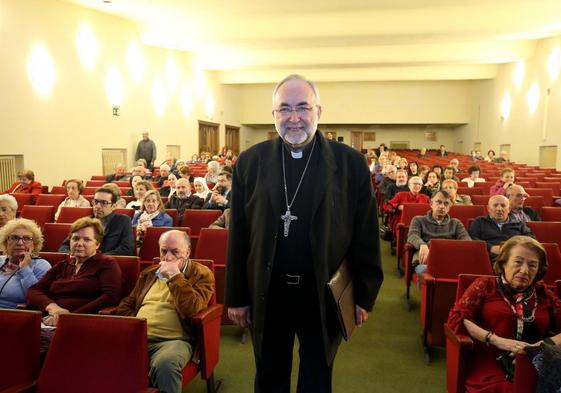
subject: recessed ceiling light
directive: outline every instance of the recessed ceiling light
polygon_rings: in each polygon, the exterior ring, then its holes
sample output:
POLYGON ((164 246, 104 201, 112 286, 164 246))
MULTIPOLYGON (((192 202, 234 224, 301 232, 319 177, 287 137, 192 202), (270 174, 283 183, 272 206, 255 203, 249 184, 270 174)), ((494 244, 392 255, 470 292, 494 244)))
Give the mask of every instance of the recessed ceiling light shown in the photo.
POLYGON ((112 0, 103 0, 103 3, 110 4, 112 3, 112 0))

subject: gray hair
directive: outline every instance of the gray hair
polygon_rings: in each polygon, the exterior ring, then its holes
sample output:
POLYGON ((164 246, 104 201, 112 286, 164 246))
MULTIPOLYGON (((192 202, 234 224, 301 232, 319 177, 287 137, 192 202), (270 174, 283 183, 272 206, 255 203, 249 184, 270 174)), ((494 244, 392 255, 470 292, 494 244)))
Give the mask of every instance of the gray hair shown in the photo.
POLYGON ((220 164, 216 161, 209 161, 207 165, 210 169, 211 167, 213 171, 218 172, 220 169, 220 164))
POLYGON ((1 194, 0 197, 0 202, 7 202, 8 207, 15 212, 16 212, 18 208, 18 204, 16 199, 12 195, 6 194, 1 194))
POLYGON ((161 166, 160 164, 160 170, 164 169, 171 170, 170 166, 166 164, 162 164, 161 166))
POLYGON ((316 99, 315 104, 320 104, 320 95, 319 90, 316 85, 313 81, 309 80, 302 75, 298 74, 291 74, 286 77, 279 82, 275 87, 272 94, 272 101, 274 106, 275 97, 280 87, 285 83, 292 80, 300 80, 306 82, 311 88, 313 92, 316 99))

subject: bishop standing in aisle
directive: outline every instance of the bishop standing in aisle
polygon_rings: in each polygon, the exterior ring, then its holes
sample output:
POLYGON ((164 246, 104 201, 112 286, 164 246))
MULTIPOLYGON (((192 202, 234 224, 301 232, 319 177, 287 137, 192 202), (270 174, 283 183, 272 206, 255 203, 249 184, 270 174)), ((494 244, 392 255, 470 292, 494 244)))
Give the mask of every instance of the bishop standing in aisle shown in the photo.
POLYGON ((256 366, 255 393, 289 393, 294 341, 298 337, 300 362, 297 392, 327 393, 332 391, 332 366, 342 335, 335 308, 329 299, 326 284, 345 258, 348 262, 353 279, 357 325, 363 325, 372 309, 383 279, 381 266, 376 205, 367 163, 360 153, 344 144, 325 139, 317 129, 322 110, 319 91, 314 83, 299 75, 290 75, 277 84, 273 92, 273 117, 279 138, 255 145, 241 154, 234 169, 231 199, 231 215, 226 280, 225 302, 230 320, 251 330, 256 366))

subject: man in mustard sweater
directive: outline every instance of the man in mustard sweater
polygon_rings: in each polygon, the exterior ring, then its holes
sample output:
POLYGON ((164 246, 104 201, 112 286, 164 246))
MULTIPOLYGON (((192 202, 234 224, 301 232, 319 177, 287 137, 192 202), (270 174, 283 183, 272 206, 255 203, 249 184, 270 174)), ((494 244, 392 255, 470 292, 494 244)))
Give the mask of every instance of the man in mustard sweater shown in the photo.
POLYGON ((185 232, 175 230, 163 233, 159 240, 160 250, 160 263, 141 272, 139 279, 130 295, 123 299, 116 312, 119 315, 140 317, 147 319, 148 348, 150 363, 150 379, 154 386, 164 393, 180 393, 182 384, 182 370, 191 358, 193 351, 193 336, 190 326, 186 323, 186 319, 207 307, 214 290, 214 275, 207 267, 189 260, 190 250, 190 239, 185 232))

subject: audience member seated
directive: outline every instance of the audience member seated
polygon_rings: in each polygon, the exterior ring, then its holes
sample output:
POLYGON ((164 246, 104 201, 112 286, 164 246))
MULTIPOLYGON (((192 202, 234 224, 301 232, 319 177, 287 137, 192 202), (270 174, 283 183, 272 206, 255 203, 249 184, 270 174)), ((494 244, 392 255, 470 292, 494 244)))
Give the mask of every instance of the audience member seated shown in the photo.
POLYGON ((443 180, 447 180, 449 179, 459 182, 459 180, 457 176, 456 175, 456 168, 455 168, 452 166, 448 166, 444 168, 444 171, 442 177, 443 180))
POLYGON ((398 159, 396 167, 397 165, 398 170, 400 169, 404 170, 408 172, 409 164, 408 166, 408 161, 407 159, 402 157, 398 159))
POLYGON ((230 206, 230 201, 229 201, 232 184, 232 174, 228 172, 221 172, 218 176, 216 185, 211 193, 206 197, 203 209, 217 209, 224 210, 230 206))
POLYGON ((220 164, 216 161, 209 161, 207 165, 208 170, 206 175, 205 176, 205 181, 208 183, 216 184, 218 182, 218 178, 220 171, 220 164))
POLYGON ((501 157, 495 157, 494 161, 497 163, 502 163, 509 162, 509 153, 506 151, 501 151, 500 156, 501 157))
POLYGON ((388 201, 395 197, 399 192, 406 192, 409 190, 407 178, 408 178, 406 170, 398 169, 395 173, 395 182, 387 182, 389 183, 384 193, 384 200, 388 201))
POLYGON ((35 176, 33 171, 25 169, 17 172, 18 181, 13 184, 5 193, 24 193, 29 194, 38 195, 42 193, 42 186, 40 182, 35 181, 35 176))
POLYGON ((427 196, 432 197, 435 193, 439 191, 441 187, 440 179, 438 175, 433 171, 429 171, 426 176, 426 179, 422 192, 426 194, 427 196))
POLYGON ((430 199, 427 195, 420 193, 423 184, 422 179, 416 176, 409 179, 408 183, 409 191, 398 192, 390 201, 388 201, 384 207, 384 211, 389 214, 387 224, 395 235, 396 226, 400 218, 404 203, 429 203, 430 199))
POLYGON ((445 147, 444 145, 440 145, 439 150, 437 154, 437 155, 441 157, 448 156, 448 152, 447 152, 445 147))
POLYGON ((140 247, 146 231, 147 227, 169 227, 173 226, 173 218, 166 213, 159 193, 155 189, 147 192, 142 201, 142 204, 139 211, 136 212, 131 225, 136 228, 137 240, 137 246, 140 247))
POLYGON ((495 185, 490 188, 490 195, 506 195, 506 189, 513 185, 515 181, 515 171, 510 168, 506 168, 501 171, 501 178, 497 180, 495 185))
POLYGON ((15 219, 16 217, 18 207, 17 200, 11 195, 5 194, 0 194, 0 229, 5 225, 11 220, 15 219))
POLYGON ((450 194, 453 204, 468 205, 472 205, 471 197, 469 195, 457 194, 458 186, 457 182, 452 179, 448 179, 441 182, 441 189, 445 190, 450 194))
MULTIPOLYGON (((109 255, 134 255, 134 242, 132 230, 131 220, 127 215, 118 214, 114 212, 117 195, 111 189, 102 187, 96 190, 92 201, 93 209, 93 218, 100 220, 104 230, 104 234, 100 242, 99 250, 104 254, 109 255)), ((58 251, 66 253, 70 252, 70 238, 67 238, 60 247, 58 251)))
POLYGON ((214 229, 227 229, 229 228, 230 218, 230 209, 228 208, 226 209, 225 209, 222 215, 216 219, 213 223, 209 225, 209 228, 214 229))
POLYGON ((121 189, 114 183, 107 183, 102 186, 104 188, 108 188, 114 192, 117 196, 117 201, 115 204, 115 208, 126 208, 127 203, 125 199, 121 198, 121 189))
MULTIPOLYGON (((152 178, 149 171, 144 164, 142 165, 138 165, 134 167, 131 171, 131 177, 138 176, 139 176, 144 180, 151 180, 152 178)), ((144 161, 143 159, 140 160, 144 161)))
POLYGON ((459 160, 455 158, 454 158, 450 160, 449 166, 453 167, 455 169, 455 173, 458 174, 458 173, 462 173, 464 171, 460 168, 459 167, 459 160))
POLYGON ((485 182, 485 179, 479 177, 480 172, 480 168, 477 166, 472 166, 468 168, 468 173, 469 177, 467 177, 461 180, 461 182, 466 183, 468 183, 467 184, 469 188, 473 188, 475 184, 481 182, 485 182))
POLYGON ((429 253, 430 240, 435 239, 443 239, 472 240, 461 221, 455 218, 451 218, 448 214, 452 205, 451 197, 445 190, 440 190, 435 193, 431 200, 430 205, 431 208, 425 216, 415 216, 411 222, 407 242, 413 245, 417 251, 413 256, 413 265, 417 274, 425 273, 426 269, 426 264, 429 253))
POLYGON ((160 263, 142 271, 134 289, 129 296, 123 299, 115 313, 119 315, 143 318, 147 321, 149 364, 149 373, 151 384, 162 392, 181 392, 182 382, 182 370, 193 355, 194 349, 192 345, 194 333, 187 319, 206 308, 214 291, 214 277, 212 272, 205 266, 189 260, 190 251, 190 240, 187 234, 180 231, 174 230, 164 233, 160 238, 160 263))
POLYGON ((158 187, 162 187, 164 184, 164 182, 168 180, 168 177, 171 172, 171 167, 167 164, 162 164, 159 168, 159 176, 153 178, 152 180, 156 182, 158 182, 158 187))
POLYGON ((71 179, 66 182, 66 186, 67 196, 63 202, 59 205, 55 214, 55 221, 57 220, 60 213, 61 207, 92 207, 89 201, 81 195, 84 188, 83 181, 76 179, 71 179))
POLYGON ((495 156, 496 154, 494 150, 489 150, 487 154, 487 157, 485 157, 485 161, 490 162, 494 162, 495 156))
POLYGON ((537 212, 533 209, 529 207, 524 206, 525 199, 529 196, 525 191, 523 187, 519 185, 514 184, 506 190, 505 196, 509 199, 510 212, 510 216, 520 221, 526 222, 531 221, 539 221, 541 220, 537 212))
POLYGON ((436 164, 432 166, 432 171, 433 171, 438 175, 441 180, 443 176, 443 169, 441 165, 437 164, 436 164))
POLYGON ((175 194, 170 197, 164 206, 168 209, 174 209, 178 210, 179 217, 182 218, 183 212, 187 209, 201 209, 204 203, 203 199, 191 193, 191 187, 189 181, 183 178, 176 181, 176 190, 175 194))
POLYGON ((161 197, 170 197, 175 194, 176 190, 176 187, 177 177, 174 173, 170 173, 168 176, 168 181, 163 183, 163 187, 160 187, 159 192, 161 197))
POLYGON ((206 180, 202 177, 196 177, 194 180, 193 185, 195 189, 196 192, 193 194, 200 198, 204 200, 206 200, 206 199, 211 192, 207 185, 206 180))
POLYGON ((375 180, 378 185, 378 189, 381 194, 384 195, 388 189, 391 184, 395 184, 396 178, 397 169, 394 165, 390 164, 385 164, 381 171, 375 175, 375 180))
POLYGON ((410 161, 408 165, 408 176, 420 176, 419 174, 419 170, 418 163, 415 161, 410 161))
POLYGON ((490 198, 488 204, 488 216, 477 217, 471 225, 468 231, 472 239, 477 240, 482 240, 486 242, 488 252, 492 260, 496 258, 500 251, 501 244, 513 236, 523 235, 535 238, 535 236, 525 223, 509 216, 509 201, 505 196, 499 195, 495 195, 490 198))
POLYGON ((138 175, 133 175, 135 176, 131 176, 129 180, 129 185, 130 189, 128 190, 126 195, 129 196, 134 196, 134 190, 137 183, 143 180, 144 180, 142 176, 138 175))
POLYGON ((115 168, 115 173, 110 175, 106 176, 106 182, 110 183, 116 181, 125 181, 129 180, 129 176, 126 175, 126 169, 124 165, 122 164, 117 164, 115 168))
POLYGON ((422 147, 417 155, 418 158, 426 158, 430 155, 427 152, 427 151, 426 147, 422 147))
POLYGON ((179 178, 183 178, 188 180, 191 184, 193 182, 194 178, 191 173, 191 170, 188 165, 184 164, 186 165, 181 166, 178 171, 179 173, 179 178))
POLYGON ((40 280, 51 267, 47 261, 38 257, 43 244, 43 238, 40 229, 34 221, 26 219, 14 219, 0 229, 0 248, 4 254, 0 258, 0 308, 15 308, 19 304, 25 303, 25 297, 28 289, 40 280))
POLYGON ((97 219, 83 217, 74 222, 70 230, 70 252, 67 259, 57 264, 44 275, 42 279, 28 290, 26 300, 30 308, 40 310, 48 315, 42 320, 45 325, 56 326, 60 315, 64 313, 82 313, 97 314, 101 309, 117 305, 120 299, 121 285, 121 272, 117 263, 111 258, 98 251, 104 234, 102 223, 97 219))
POLYGON ((467 334, 473 338, 474 344, 473 350, 470 354, 468 364, 464 365, 466 372, 465 392, 513 392, 514 360, 516 354, 524 354, 527 346, 539 345, 547 336, 556 345, 561 345, 561 301, 540 281, 545 275, 548 268, 546 252, 540 243, 529 237, 515 236, 504 244, 494 265, 494 269, 498 277, 483 277, 476 279, 454 306, 449 315, 448 326, 458 334, 467 334))
POLYGON ((145 196, 147 192, 153 190, 153 186, 148 180, 142 180, 137 182, 134 188, 134 199, 125 206, 128 208, 132 208, 136 210, 140 209, 145 196))

